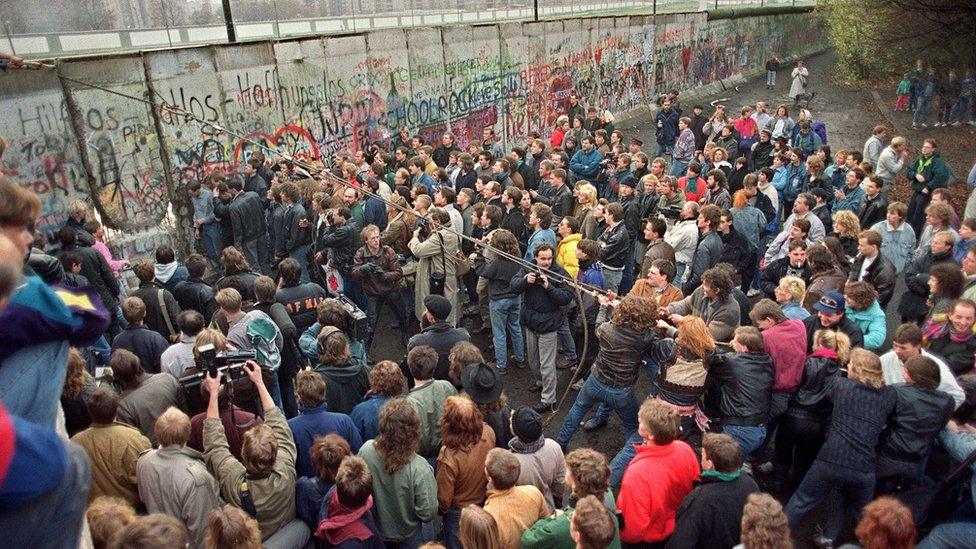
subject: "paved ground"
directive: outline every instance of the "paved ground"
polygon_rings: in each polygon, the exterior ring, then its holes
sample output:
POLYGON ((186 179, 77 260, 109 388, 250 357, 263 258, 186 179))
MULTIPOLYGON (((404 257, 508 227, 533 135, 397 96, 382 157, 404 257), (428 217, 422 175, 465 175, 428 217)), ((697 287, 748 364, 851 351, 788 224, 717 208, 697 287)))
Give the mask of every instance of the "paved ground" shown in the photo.
MULTIPOLYGON (((828 52, 808 59, 811 88, 818 93, 809 106, 816 119, 826 122, 828 130, 828 142, 836 150, 841 148, 860 150, 873 127, 880 122, 891 126, 878 108, 871 92, 866 90, 854 90, 833 85, 831 79, 833 57, 828 52)), ((775 91, 766 91, 763 80, 756 79, 743 84, 737 93, 733 90, 720 95, 702 99, 701 103, 710 112, 707 102, 720 98, 734 113, 743 105, 765 100, 772 106, 791 102, 786 96, 789 84, 781 74, 779 84, 775 91)), ((587 433, 580 429, 573 438, 570 447, 588 446, 603 451, 610 458, 620 449, 625 439, 618 418, 612 418, 609 427, 595 433, 587 433)), ((538 394, 532 390, 534 379, 528 370, 516 370, 509 373, 505 379, 506 393, 513 406, 538 403, 538 394)), ((561 399, 560 410, 550 419, 546 429, 547 436, 555 437, 577 393, 566 390, 573 375, 573 370, 560 370, 558 392, 561 399)), ((404 351, 389 327, 390 319, 385 319, 378 331, 373 350, 374 359, 401 359, 404 351)), ((639 120, 617 125, 627 136, 638 135, 653 153, 654 134, 649 124, 642 124, 639 120)), ((811 518, 796 535, 799 547, 808 547, 817 521, 822 515, 822 511, 811 518)), ((474 336, 474 340, 489 359, 493 354, 492 343, 484 336, 474 336)), ((639 395, 647 395, 650 381, 643 374, 639 379, 636 388, 639 395)), ((917 147, 924 136, 914 132, 905 134, 917 147)), ((904 284, 899 281, 892 303, 896 304, 904 290, 904 284)), ((898 324, 898 319, 889 314, 889 335, 898 324)), ((951 128, 943 132, 970 132, 968 128, 951 128)), ((758 480, 767 489, 765 479, 760 476, 758 480)), ((967 165, 961 173, 963 178, 968 171, 967 165)), ((964 168, 954 166, 958 174, 964 168)), ((691 104, 685 102, 684 107, 690 110, 691 104)), ((416 331, 416 326, 412 326, 411 333, 416 331)))

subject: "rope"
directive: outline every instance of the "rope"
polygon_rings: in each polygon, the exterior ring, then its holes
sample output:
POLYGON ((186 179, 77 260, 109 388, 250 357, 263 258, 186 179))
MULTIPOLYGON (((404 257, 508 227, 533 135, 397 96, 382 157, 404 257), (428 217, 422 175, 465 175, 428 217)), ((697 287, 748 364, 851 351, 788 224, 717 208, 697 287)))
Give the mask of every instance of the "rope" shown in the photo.
MULTIPOLYGON (((167 103, 163 97, 155 93, 160 99, 160 104, 149 99, 110 89, 100 85, 59 74, 59 78, 83 86, 142 103, 159 110, 182 116, 186 120, 194 120, 200 128, 210 127, 217 131, 253 145, 271 155, 289 160, 296 166, 302 169, 309 178, 323 177, 343 187, 352 187, 365 195, 376 199, 396 210, 416 216, 416 212, 386 199, 379 195, 361 187, 355 187, 343 179, 335 176, 326 169, 321 169, 288 156, 251 138, 199 117, 193 113, 167 103)), ((429 216, 417 216, 437 227, 449 230, 461 240, 469 241, 479 248, 489 249, 499 256, 522 266, 530 271, 570 285, 574 288, 580 315, 584 315, 583 326, 584 342, 574 374, 557 405, 544 421, 544 425, 548 425, 562 407, 581 371, 588 352, 589 340, 589 330, 586 322, 582 292, 599 299, 600 295, 616 297, 600 288, 579 282, 573 278, 547 268, 543 268, 518 256, 508 253, 481 240, 464 234, 462 229, 457 229, 448 225, 444 226, 434 222, 429 216)), ((36 63, 34 68, 56 68, 52 65, 36 63)))

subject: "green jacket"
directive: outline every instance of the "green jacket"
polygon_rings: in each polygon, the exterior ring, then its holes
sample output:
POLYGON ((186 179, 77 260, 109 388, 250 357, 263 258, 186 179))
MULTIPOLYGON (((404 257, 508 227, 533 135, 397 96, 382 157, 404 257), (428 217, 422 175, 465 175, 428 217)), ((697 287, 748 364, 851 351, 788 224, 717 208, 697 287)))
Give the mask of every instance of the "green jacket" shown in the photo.
POLYGON ((934 153, 928 160, 921 156, 914 162, 909 165, 907 169, 907 178, 911 182, 913 191, 920 192, 927 187, 930 191, 937 188, 946 188, 952 176, 952 171, 946 162, 942 160, 938 153, 934 153), (919 182, 915 177, 917 173, 921 173, 926 178, 924 183, 919 182))
MULTIPOLYGON (((282 412, 277 408, 266 411, 265 424, 273 430, 278 446, 277 456, 272 473, 263 477, 247 477, 249 489, 255 508, 263 542, 295 517, 296 449, 292 433, 282 412)), ((240 487, 247 474, 244 465, 231 454, 221 420, 216 418, 204 419, 204 459, 218 481, 223 499, 238 508, 242 508, 240 487)))
MULTIPOLYGON (((570 524, 573 511, 573 507, 566 507, 563 512, 554 517, 542 519, 538 521, 524 533, 521 539, 521 549, 575 549, 576 545, 570 534, 570 524)), ((603 501, 616 517, 618 513, 612 492, 608 489, 603 501)), ((609 546, 610 549, 620 549, 619 528, 618 523, 613 540, 609 546)))
POLYGON ((421 525, 434 519, 438 510, 436 483, 432 467, 423 457, 417 455, 401 469, 393 475, 387 474, 379 454, 374 445, 375 440, 368 440, 361 448, 358 455, 368 464, 373 480, 373 491, 372 495, 374 502, 373 515, 384 541, 404 541, 411 537, 421 525))
POLYGON ((449 381, 443 380, 433 380, 410 390, 407 398, 414 406, 420 418, 421 436, 419 454, 426 458, 436 458, 439 452, 441 442, 439 423, 444 403, 448 397, 456 395, 457 391, 449 381))

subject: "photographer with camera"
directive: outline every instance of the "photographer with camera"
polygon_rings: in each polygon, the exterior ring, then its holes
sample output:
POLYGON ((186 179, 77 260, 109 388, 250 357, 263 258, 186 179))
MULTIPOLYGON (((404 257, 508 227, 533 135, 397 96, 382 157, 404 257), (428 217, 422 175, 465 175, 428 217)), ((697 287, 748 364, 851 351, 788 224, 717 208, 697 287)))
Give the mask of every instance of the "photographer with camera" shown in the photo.
MULTIPOLYGON (((258 360, 275 372, 279 369, 281 362, 281 350, 284 346, 284 339, 280 330, 269 315, 257 309, 243 313, 240 293, 232 288, 224 288, 217 293, 216 299, 221 311, 228 323, 227 339, 237 350, 254 350, 257 354, 258 360)), ((272 376, 270 390, 276 401, 281 406, 280 388, 276 376, 272 376)))
POLYGON ((314 256, 316 263, 322 265, 327 264, 339 272, 343 280, 343 293, 347 294, 361 309, 366 306, 359 283, 355 281, 351 275, 352 266, 354 255, 361 245, 358 229, 354 223, 350 223, 352 215, 348 208, 341 207, 326 213, 326 219, 327 229, 321 232, 315 246, 316 252, 314 256))
POLYGON ((369 349, 376 331, 380 309, 385 304, 390 306, 401 328, 400 332, 401 344, 405 343, 406 312, 404 303, 399 291, 403 283, 403 274, 402 267, 393 248, 381 244, 379 227, 370 224, 360 232, 364 244, 355 254, 353 263, 352 276, 361 283, 367 298, 367 317, 370 326, 365 348, 369 349))
POLYGON ((310 534, 306 526, 299 522, 296 528, 288 523, 295 520, 296 449, 292 432, 265 385, 260 366, 252 360, 243 364, 248 377, 257 389, 265 416, 265 423, 251 429, 244 434, 240 461, 232 455, 220 416, 218 398, 222 379, 208 373, 204 383, 210 397, 204 423, 204 458, 219 483, 223 500, 247 512, 260 525, 262 541, 274 546, 303 546, 310 534), (269 539, 277 533, 276 540, 269 539))
POLYGON ((421 235, 423 227, 419 227, 414 231, 414 235, 408 246, 411 252, 418 262, 416 273, 415 298, 415 311, 418 321, 422 321, 424 309, 424 301, 427 296, 433 294, 441 295, 448 299, 451 304, 450 316, 447 320, 453 326, 457 325, 459 318, 460 304, 458 299, 457 258, 460 247, 460 239, 452 229, 448 213, 443 208, 433 208, 430 212, 429 220, 422 220, 422 224, 429 224, 430 236, 422 240, 421 235))

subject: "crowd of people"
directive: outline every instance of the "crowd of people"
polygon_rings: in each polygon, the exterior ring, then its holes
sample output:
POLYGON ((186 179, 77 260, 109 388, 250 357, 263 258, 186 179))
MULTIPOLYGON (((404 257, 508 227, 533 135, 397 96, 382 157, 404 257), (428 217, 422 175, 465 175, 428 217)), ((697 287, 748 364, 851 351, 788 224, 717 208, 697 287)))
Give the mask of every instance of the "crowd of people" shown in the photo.
POLYGON ((910 159, 907 140, 878 125, 861 150, 831 150, 824 125, 807 110, 757 102, 728 115, 725 107, 686 106, 671 91, 653 117, 656 153, 613 127, 613 117, 573 96, 549 136, 534 134, 506 151, 492 127, 462 149, 449 132, 434 147, 404 127, 388 142, 306 163, 252 152, 239 174, 214 173, 189 185, 196 251, 183 257, 167 244, 131 265, 114 255, 88 203, 72 200, 65 225, 50 238, 33 232, 41 201, 30 190, 0 180, 0 529, 15 547, 72 547, 89 540, 96 547, 648 547, 788 548, 804 523, 824 518, 819 547, 842 542, 845 519, 856 517, 855 541, 867 548, 971 547, 976 535, 976 484, 952 516, 924 522, 909 491, 922 485, 934 462, 971 467, 976 457, 976 199, 960 217, 951 204, 950 171, 932 138, 910 159), (616 414, 627 441, 613 456, 573 443, 575 432, 604 430, 616 414), (512 369, 530 369, 538 402, 509 403, 504 382, 512 369), (558 407, 559 383, 572 384, 576 397, 558 430, 544 428, 558 407), (909 203, 893 200, 893 188, 912 187, 909 203), (401 361, 384 360, 394 348, 407 350, 401 361), (383 318, 390 318, 393 330, 377 336, 383 318), (885 316, 902 317, 892 335, 885 316))

